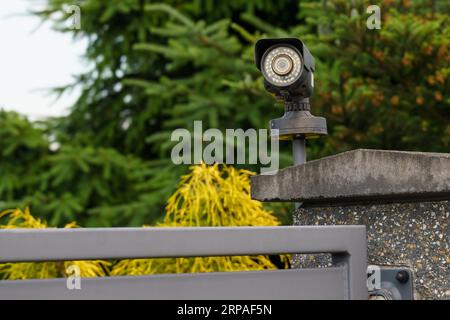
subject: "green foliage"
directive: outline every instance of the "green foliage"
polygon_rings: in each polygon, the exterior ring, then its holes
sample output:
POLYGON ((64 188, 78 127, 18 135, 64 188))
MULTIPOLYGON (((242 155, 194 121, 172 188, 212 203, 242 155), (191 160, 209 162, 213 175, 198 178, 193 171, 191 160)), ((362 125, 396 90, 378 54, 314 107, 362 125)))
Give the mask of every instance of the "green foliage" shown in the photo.
POLYGON ((380 5, 382 9, 381 30, 367 30, 366 25, 367 16, 364 9, 374 1, 358 1, 356 6, 347 1, 328 1, 323 8, 315 2, 304 6, 316 13, 320 9, 328 11, 328 15, 314 15, 309 17, 307 27, 301 26, 294 29, 298 35, 315 29, 318 33, 308 36, 307 40, 319 61, 317 76, 317 92, 313 102, 320 112, 327 116, 332 139, 326 139, 324 148, 320 153, 329 153, 357 147, 443 152, 448 152, 450 145, 450 96, 449 66, 450 58, 450 29, 449 6, 443 1, 383 1, 380 5))
POLYGON ((44 157, 48 154, 48 147, 49 143, 45 137, 45 132, 36 125, 33 125, 23 117, 13 112, 7 112, 0 110, 0 207, 3 201, 11 200, 27 195, 27 185, 34 180, 34 175, 38 173, 37 167, 40 159, 44 157))
MULTIPOLYGON (((171 0, 160 3, 148 0, 109 1, 93 0, 78 1, 82 14, 82 27, 80 31, 68 28, 68 15, 60 16, 67 3, 62 0, 47 0, 46 10, 36 13, 44 19, 52 21, 56 29, 87 39, 89 43, 85 58, 93 68, 86 73, 78 75, 72 85, 56 89, 58 94, 79 85, 81 93, 69 116, 36 126, 15 115, 2 113, 0 117, 0 143, 2 147, 0 191, 1 206, 30 205, 53 222, 63 223, 75 218, 85 226, 134 225, 149 224, 162 216, 165 202, 174 191, 178 178, 188 170, 185 166, 174 166, 170 160, 170 132, 179 126, 192 130, 193 120, 203 120, 204 127, 231 128, 266 128, 269 119, 282 115, 282 108, 274 106, 273 98, 263 90, 262 80, 253 63, 253 45, 258 38, 272 36, 294 36, 304 40, 317 60, 316 91, 312 101, 313 113, 327 117, 329 136, 309 144, 308 158, 312 159, 357 147, 388 149, 432 151, 448 151, 450 140, 449 78, 450 45, 450 5, 445 0, 394 0, 374 1, 320 0, 285 1, 255 0, 212 1, 193 0, 189 1, 171 0), (379 3, 381 7, 382 30, 366 29, 367 5, 379 3)), ((284 143, 281 166, 290 164, 290 146, 284 143)))
POLYGON ((55 145, 51 151, 49 142, 51 139, 45 129, 41 128, 16 114, 0 111, 0 141, 1 147, 0 170, 1 177, 0 184, 0 209, 25 206, 31 206, 44 217, 49 218, 52 225, 64 224, 76 219, 87 226, 142 225, 144 212, 147 217, 152 215, 139 201, 146 188, 141 186, 145 181, 145 172, 150 169, 135 157, 122 155, 112 148, 108 148, 65 144, 61 146, 55 145), (140 210, 142 215, 134 214, 140 210))

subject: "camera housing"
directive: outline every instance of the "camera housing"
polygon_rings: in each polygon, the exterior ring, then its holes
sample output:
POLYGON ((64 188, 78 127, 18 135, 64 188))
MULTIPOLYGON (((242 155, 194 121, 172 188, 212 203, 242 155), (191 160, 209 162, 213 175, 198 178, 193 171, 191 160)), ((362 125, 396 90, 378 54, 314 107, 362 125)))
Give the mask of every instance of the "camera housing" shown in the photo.
POLYGON ((315 117, 310 112, 310 104, 309 99, 313 93, 314 89, 314 82, 315 62, 314 58, 306 46, 300 39, 295 38, 259 39, 255 46, 255 62, 256 66, 261 72, 264 78, 264 85, 267 91, 273 94, 278 99, 284 101, 285 107, 285 113, 283 117, 276 119, 270 121, 271 137, 284 140, 300 138, 310 139, 319 137, 327 134, 327 130, 326 119, 322 117, 315 117))
POLYGON ((258 69, 263 73, 264 79, 264 83, 266 90, 272 93, 277 97, 286 100, 303 99, 308 98, 313 94, 314 84, 315 60, 311 53, 301 40, 294 38, 282 38, 278 39, 260 39, 255 46, 255 62, 258 69))

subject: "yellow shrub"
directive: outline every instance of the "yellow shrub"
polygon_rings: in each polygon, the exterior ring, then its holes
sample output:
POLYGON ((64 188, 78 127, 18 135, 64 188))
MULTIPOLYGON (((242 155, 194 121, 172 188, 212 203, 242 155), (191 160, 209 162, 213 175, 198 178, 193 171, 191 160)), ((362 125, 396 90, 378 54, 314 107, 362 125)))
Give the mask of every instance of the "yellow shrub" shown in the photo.
MULTIPOLYGON (((261 203, 250 199, 250 176, 254 173, 244 170, 238 170, 230 166, 220 165, 209 166, 202 164, 197 166, 193 166, 190 173, 182 177, 178 190, 168 200, 164 222, 158 226, 163 227, 219 226, 275 226, 279 224, 278 220, 269 212, 263 209, 261 203)), ((177 273, 223 271, 272 269, 276 268, 266 255, 253 257, 244 256, 230 257, 187 258, 167 259, 142 259, 124 260, 115 265, 111 271, 111 275, 129 275, 163 273, 177 273)), ((286 264, 288 259, 283 256, 282 261, 286 264)))

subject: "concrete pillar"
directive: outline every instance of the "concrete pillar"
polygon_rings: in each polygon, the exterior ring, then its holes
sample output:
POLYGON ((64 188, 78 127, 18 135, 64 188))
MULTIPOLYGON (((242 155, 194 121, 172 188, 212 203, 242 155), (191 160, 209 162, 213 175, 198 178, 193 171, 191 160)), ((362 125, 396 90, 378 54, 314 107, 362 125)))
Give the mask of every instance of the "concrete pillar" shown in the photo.
MULTIPOLYGON (((303 202, 303 206, 294 212, 294 224, 302 225, 363 224, 367 226, 369 264, 391 266, 406 266, 414 271, 415 298, 420 299, 450 299, 450 257, 449 248, 450 230, 449 226, 450 212, 450 154, 370 150, 356 150, 328 157, 280 170, 277 174, 252 177, 252 198, 263 201, 282 201, 303 202)), ((328 264, 327 257, 322 255, 314 255, 302 264, 314 266, 328 264)))

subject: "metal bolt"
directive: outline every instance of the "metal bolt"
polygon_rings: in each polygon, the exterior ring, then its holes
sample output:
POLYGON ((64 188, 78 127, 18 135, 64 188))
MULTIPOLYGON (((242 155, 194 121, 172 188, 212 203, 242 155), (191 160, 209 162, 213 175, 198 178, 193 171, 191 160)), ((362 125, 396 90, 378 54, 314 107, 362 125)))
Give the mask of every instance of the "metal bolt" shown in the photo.
POLYGON ((409 281, 409 273, 407 271, 403 270, 400 270, 396 275, 395 279, 401 283, 405 283, 409 281))

